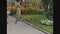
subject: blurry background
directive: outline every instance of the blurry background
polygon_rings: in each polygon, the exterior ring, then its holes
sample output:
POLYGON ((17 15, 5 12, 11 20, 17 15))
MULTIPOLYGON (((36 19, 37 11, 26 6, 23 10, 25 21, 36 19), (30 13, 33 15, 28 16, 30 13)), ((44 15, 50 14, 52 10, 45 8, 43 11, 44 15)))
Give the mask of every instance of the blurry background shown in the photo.
MULTIPOLYGON (((43 19, 43 20, 46 19, 53 21, 53 0, 20 0, 21 2, 20 1, 21 7, 20 6, 21 14, 21 18, 25 20, 30 21, 30 22, 38 27, 43 29, 51 33, 53 33, 53 26, 48 26, 40 24, 40 20, 43 19)), ((9 14, 13 16, 16 15, 16 7, 14 1, 16 0, 7 0, 7 10, 10 10, 12 12, 9 14)))

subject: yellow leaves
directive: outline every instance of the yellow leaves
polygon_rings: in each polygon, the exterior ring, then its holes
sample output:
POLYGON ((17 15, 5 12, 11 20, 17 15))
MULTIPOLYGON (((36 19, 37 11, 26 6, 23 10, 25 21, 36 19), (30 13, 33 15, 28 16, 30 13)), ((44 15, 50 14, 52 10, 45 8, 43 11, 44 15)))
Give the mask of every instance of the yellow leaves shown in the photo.
MULTIPOLYGON (((43 10, 35 7, 25 7, 21 6, 20 8, 21 12, 26 14, 26 13, 30 11, 34 12, 38 12, 43 10)), ((16 7, 14 6, 11 6, 7 7, 7 10, 10 10, 15 11, 16 9, 16 7)))
POLYGON ((20 7, 20 10, 24 11, 22 12, 26 11, 26 8, 25 7, 20 7))
POLYGON ((7 10, 10 10, 15 11, 16 9, 16 7, 14 6, 7 6, 7 10))
POLYGON ((7 7, 7 10, 10 10, 11 7, 7 7))

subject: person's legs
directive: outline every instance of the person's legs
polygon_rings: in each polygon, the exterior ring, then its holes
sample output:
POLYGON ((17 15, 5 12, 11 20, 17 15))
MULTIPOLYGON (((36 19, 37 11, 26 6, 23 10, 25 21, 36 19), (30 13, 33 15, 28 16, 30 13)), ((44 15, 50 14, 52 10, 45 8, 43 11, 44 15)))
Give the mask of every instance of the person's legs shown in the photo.
POLYGON ((18 16, 15 22, 16 25, 19 20, 19 18, 18 16))
POLYGON ((16 20, 15 24, 17 24, 18 20, 16 20))
POLYGON ((21 8, 17 7, 16 12, 17 18, 15 23, 16 25, 19 20, 20 18, 20 9, 21 8))
POLYGON ((18 20, 19 19, 16 19, 15 24, 17 24, 18 20))

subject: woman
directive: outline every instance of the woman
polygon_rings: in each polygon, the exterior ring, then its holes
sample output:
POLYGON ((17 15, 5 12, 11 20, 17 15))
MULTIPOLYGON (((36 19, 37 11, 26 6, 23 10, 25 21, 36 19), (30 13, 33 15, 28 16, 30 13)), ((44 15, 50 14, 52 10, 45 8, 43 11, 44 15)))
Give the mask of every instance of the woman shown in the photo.
POLYGON ((15 23, 16 25, 19 20, 21 14, 20 5, 20 1, 19 0, 15 0, 16 12, 17 19, 15 23))

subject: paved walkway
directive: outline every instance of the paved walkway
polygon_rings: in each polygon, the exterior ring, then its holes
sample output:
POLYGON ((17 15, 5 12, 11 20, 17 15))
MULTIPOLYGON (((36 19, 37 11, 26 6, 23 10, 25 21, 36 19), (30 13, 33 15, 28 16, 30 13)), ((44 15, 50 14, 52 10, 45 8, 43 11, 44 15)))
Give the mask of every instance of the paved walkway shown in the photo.
POLYGON ((16 18, 9 16, 8 15, 7 22, 8 20, 7 29, 7 34, 46 34, 42 32, 26 24, 20 21, 16 24, 15 23, 16 18))

